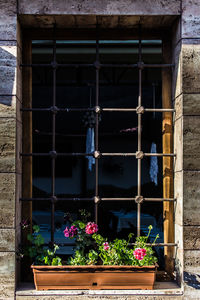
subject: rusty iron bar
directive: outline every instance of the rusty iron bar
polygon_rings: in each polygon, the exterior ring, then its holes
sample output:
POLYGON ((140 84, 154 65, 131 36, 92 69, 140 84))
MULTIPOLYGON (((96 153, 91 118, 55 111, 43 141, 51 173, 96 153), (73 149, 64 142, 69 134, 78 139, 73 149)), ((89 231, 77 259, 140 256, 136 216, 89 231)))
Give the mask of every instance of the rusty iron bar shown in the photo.
MULTIPOLYGON (((20 153, 20 156, 26 157, 33 156, 45 156, 47 157, 56 156, 54 157, 61 156, 59 157, 64 156, 93 156, 96 154, 92 153, 77 153, 79 152, 71 153, 59 153, 55 151, 46 153, 20 153)), ((102 156, 109 157, 109 156, 113 156, 136 157, 137 153, 102 153, 98 152, 98 156, 97 159, 102 156)), ((146 156, 147 157, 176 157, 176 154, 168 153, 170 154, 164 153, 143 153, 143 157, 141 157, 141 159, 146 156)))
MULTIPOLYGON (((60 198, 55 196, 52 198, 53 197, 40 198, 20 198, 20 201, 52 201, 56 203, 58 201, 94 201, 95 199, 95 197, 86 198, 78 197, 67 197, 60 198)), ((104 198, 106 197, 100 198, 98 196, 98 200, 101 201, 135 201, 136 198, 127 198, 104 198)), ((174 202, 177 200, 174 198, 143 198, 143 201, 153 201, 158 202, 169 201, 174 202)))

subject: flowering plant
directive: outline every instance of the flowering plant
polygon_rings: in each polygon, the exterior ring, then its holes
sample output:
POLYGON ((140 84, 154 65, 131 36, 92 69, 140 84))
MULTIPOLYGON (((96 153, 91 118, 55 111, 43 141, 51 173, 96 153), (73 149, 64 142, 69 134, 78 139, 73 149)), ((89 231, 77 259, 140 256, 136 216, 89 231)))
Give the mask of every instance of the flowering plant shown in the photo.
MULTIPOLYGON (((88 222, 84 223, 83 221, 77 220, 72 225, 70 228, 68 227, 64 230, 64 234, 67 238, 76 239, 75 254, 69 259, 68 264, 73 265, 93 265, 97 264, 110 265, 120 265, 143 266, 149 266, 153 265, 157 262, 157 258, 154 256, 154 252, 152 246, 148 246, 147 244, 152 228, 151 224, 148 228, 150 232, 145 236, 136 237, 135 243, 131 244, 133 237, 132 233, 129 234, 127 240, 123 239, 116 239, 113 241, 109 241, 98 233, 98 225, 93 222, 88 222)), ((159 236, 157 235, 152 245, 154 244, 159 236)))

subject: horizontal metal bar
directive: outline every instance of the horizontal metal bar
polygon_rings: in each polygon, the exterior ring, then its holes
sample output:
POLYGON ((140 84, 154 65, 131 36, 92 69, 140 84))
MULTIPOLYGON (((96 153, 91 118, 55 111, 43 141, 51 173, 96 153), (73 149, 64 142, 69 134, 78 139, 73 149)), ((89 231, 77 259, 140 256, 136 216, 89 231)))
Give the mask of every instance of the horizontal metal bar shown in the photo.
POLYGON ((173 67, 176 65, 174 64, 146 64, 139 62, 135 64, 104 64, 93 62, 95 63, 89 64, 60 64, 56 63, 56 64, 51 63, 43 64, 20 64, 20 67, 43 67, 62 68, 80 68, 84 67, 103 68, 164 68, 173 67))
POLYGON ((149 112, 175 112, 175 109, 171 109, 169 108, 170 109, 165 108, 167 109, 160 108, 156 109, 157 108, 144 108, 144 111, 149 112))
MULTIPOLYGON (((154 244, 150 243, 146 243, 147 246, 160 247, 176 247, 179 245, 175 243, 156 243, 154 244)), ((129 243, 129 247, 130 246, 138 245, 136 243, 129 243)))
POLYGON ((136 153, 100 153, 101 156, 134 156, 132 157, 136 156, 136 153))
POLYGON ((36 156, 50 156, 48 157, 55 156, 53 157, 60 156, 93 156, 93 153, 60 153, 54 152, 56 153, 51 154, 53 153, 20 153, 20 155, 25 157, 36 156))
MULTIPOLYGON (((87 198, 73 197, 61 198, 57 198, 56 196, 56 201, 94 201, 94 197, 90 198, 89 197, 87 198)), ((41 197, 39 198, 35 197, 37 198, 21 198, 18 200, 23 201, 52 201, 52 197, 42 198, 41 197)))
MULTIPOLYGON (((91 111, 95 111, 95 108, 57 108, 59 107, 54 108, 50 107, 51 108, 21 108, 21 111, 25 111, 23 112, 29 111, 42 111, 40 112, 47 111, 52 111, 60 112, 58 111, 65 112, 78 112, 91 111)), ((135 112, 138 110, 135 108, 100 108, 100 111, 111 112, 135 112)), ((159 109, 151 108, 144 108, 144 111, 149 112, 175 112, 175 109, 167 109, 157 108, 159 109)))
MULTIPOLYGON (((54 198, 53 200, 60 201, 95 201, 95 197, 88 197, 84 198, 80 197, 73 197, 57 198, 57 196, 55 200, 54 198)), ((98 196, 99 201, 135 201, 136 198, 127 198, 108 198, 104 197, 100 198, 98 196)), ((143 198, 143 201, 151 201, 156 202, 169 201, 173 202, 177 200, 176 199, 170 198, 143 198)), ((52 201, 52 199, 52 197, 41 198, 41 197, 39 198, 35 197, 37 198, 20 198, 20 201, 52 201)))
MULTIPOLYGON (((94 154, 92 153, 61 153, 53 152, 55 153, 50 152, 48 153, 20 153, 20 155, 25 157, 36 156, 50 156, 48 157, 55 156, 53 157, 58 156, 94 156, 94 154)), ((104 153, 99 153, 99 157, 102 156, 106 157, 107 156, 114 156, 135 157, 136 155, 136 153, 106 153, 102 152, 104 153)), ((177 154, 169 153, 143 153, 144 156, 149 157, 175 157, 176 155, 177 154)))

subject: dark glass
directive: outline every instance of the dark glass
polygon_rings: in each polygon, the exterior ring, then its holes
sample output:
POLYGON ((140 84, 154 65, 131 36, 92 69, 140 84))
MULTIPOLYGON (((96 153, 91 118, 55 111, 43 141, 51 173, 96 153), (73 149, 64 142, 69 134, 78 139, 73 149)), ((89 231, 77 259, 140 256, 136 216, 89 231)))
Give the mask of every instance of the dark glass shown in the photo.
POLYGON ((103 236, 108 238, 112 240, 116 238, 123 238, 127 239, 129 233, 134 233, 135 237, 137 234, 137 207, 134 201, 107 201, 99 203, 99 228, 100 232, 103 236))
POLYGON ((53 58, 53 41, 51 40, 33 40, 32 43, 32 63, 35 64, 48 64, 52 62, 53 58))
MULTIPOLYGON (((162 157, 144 157, 142 161, 142 188, 141 186, 143 196, 149 198, 162 198, 163 196, 163 184, 162 163, 162 157)), ((152 205, 154 204, 153 202, 152 205)))
MULTIPOLYGON (((38 157, 34 156, 32 159, 33 167, 33 197, 50 197, 51 193, 51 174, 52 176, 51 168, 52 162, 50 158, 48 157, 38 157)), ((44 202, 41 202, 41 206, 42 204, 44 202)))
POLYGON ((137 132, 138 134, 137 125, 138 127, 137 118, 137 114, 134 112, 102 112, 100 117, 99 128, 99 148, 101 152, 130 152, 135 153, 137 150, 137 132))
POLYGON ((127 157, 102 157, 99 162, 99 195, 102 197, 114 197, 112 198, 119 197, 135 197, 137 190, 137 162, 135 158, 127 157))
MULTIPOLYGON (((94 171, 94 165, 91 171, 88 168, 88 159, 84 157, 58 157, 56 160, 56 171, 55 188, 55 192, 58 198, 77 197, 94 197, 94 186, 95 182, 94 171)), ((69 207, 74 204, 69 202, 68 202, 69 207)))

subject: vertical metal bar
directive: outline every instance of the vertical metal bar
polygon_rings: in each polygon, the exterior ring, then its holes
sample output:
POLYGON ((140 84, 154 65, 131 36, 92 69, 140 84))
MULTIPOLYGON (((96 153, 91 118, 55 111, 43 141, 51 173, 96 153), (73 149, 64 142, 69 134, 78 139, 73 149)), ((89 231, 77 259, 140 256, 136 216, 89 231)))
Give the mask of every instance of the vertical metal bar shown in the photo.
MULTIPOLYGON (((51 157, 52 163, 52 168, 51 187, 52 202, 51 211, 51 242, 53 245, 54 241, 55 221, 54 222, 55 207, 55 203, 53 199, 54 199, 55 195, 55 156, 53 156, 51 157)), ((56 61, 56 40, 54 36, 53 45, 53 88, 53 107, 57 106, 56 105, 56 67, 55 69, 56 61)), ((57 112, 53 111, 52 120, 52 151, 55 151, 55 143, 56 117, 56 113, 57 112)))
MULTIPOLYGON (((142 103, 142 79, 141 58, 142 52, 141 37, 140 35, 141 31, 139 27, 139 83, 138 102, 138 107, 140 107, 142 103)), ((137 195, 140 196, 141 194, 141 160, 142 159, 138 158, 138 178, 137 191, 137 195)), ((141 220, 141 205, 139 202, 137 205, 137 236, 140 236, 141 220)), ((139 113, 138 116, 138 152, 141 151, 141 113, 139 113)))
MULTIPOLYGON (((99 66, 99 42, 98 37, 97 35, 96 44, 96 87, 95 104, 97 108, 99 105, 99 66)), ((98 151, 99 137, 99 116, 97 112, 96 111, 95 124, 95 151, 98 151)), ((98 197, 98 175, 99 163, 98 159, 100 158, 95 158, 95 197, 98 197)), ((98 222, 98 204, 99 203, 95 202, 95 219, 96 225, 98 222)))

